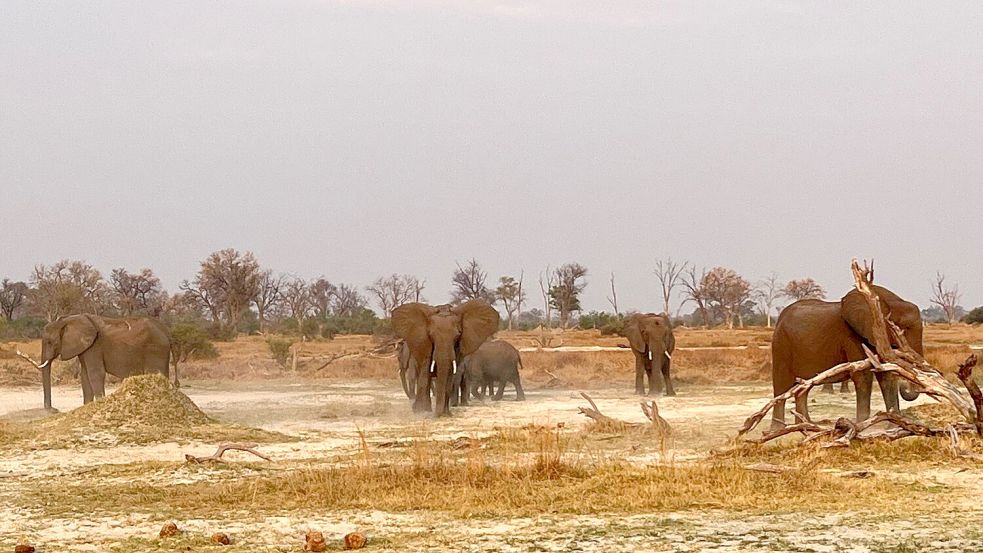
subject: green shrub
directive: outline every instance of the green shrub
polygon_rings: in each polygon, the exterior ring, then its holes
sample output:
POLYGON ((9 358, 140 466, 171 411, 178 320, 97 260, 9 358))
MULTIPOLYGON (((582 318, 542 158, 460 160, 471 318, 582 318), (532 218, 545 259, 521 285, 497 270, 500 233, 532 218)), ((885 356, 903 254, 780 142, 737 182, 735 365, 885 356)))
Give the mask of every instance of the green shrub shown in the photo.
POLYGON ((201 360, 214 359, 219 357, 219 353, 209 338, 209 333, 198 324, 186 322, 176 323, 170 327, 172 363, 175 367, 178 363, 192 359, 201 360))
POLYGON ((39 339, 46 323, 44 319, 32 317, 22 317, 10 321, 0 319, 0 339, 7 341, 39 339))
POLYGON ((267 345, 275 362, 283 368, 286 368, 292 352, 292 347, 295 341, 285 338, 281 338, 273 336, 269 336, 266 340, 267 345))
POLYGON ((962 321, 967 323, 974 324, 978 324, 983 323, 983 306, 973 309, 963 317, 962 321))

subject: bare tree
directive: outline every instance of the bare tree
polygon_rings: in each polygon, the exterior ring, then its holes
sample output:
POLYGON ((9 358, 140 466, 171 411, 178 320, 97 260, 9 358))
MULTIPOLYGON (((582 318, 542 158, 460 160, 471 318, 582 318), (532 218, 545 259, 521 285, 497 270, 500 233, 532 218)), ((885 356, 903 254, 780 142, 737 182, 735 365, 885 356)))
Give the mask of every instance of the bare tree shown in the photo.
POLYGON ((260 271, 259 264, 251 252, 242 253, 230 248, 213 253, 201 263, 200 271, 192 283, 185 281, 180 288, 191 293, 203 301, 219 324, 232 333, 236 333, 243 313, 255 299, 259 292, 260 271))
POLYGON ((138 273, 131 273, 122 267, 113 270, 110 276, 110 282, 113 292, 113 304, 122 316, 129 316, 139 313, 152 316, 159 316, 163 310, 163 304, 165 295, 158 277, 148 268, 144 268, 138 273))
POLYGON ((567 263, 555 269, 555 284, 549 291, 550 300, 559 315, 559 323, 562 328, 568 328, 573 314, 581 310, 580 301, 580 295, 587 286, 586 278, 587 268, 577 263, 567 263))
POLYGON ((52 321, 61 316, 74 313, 100 313, 108 302, 109 290, 99 271, 84 261, 62 260, 50 266, 40 265, 35 267, 31 280, 33 288, 32 301, 37 308, 43 312, 48 321, 52 321))
POLYGON ((286 309, 289 314, 300 326, 307 317, 311 309, 311 298, 308 284, 302 279, 294 278, 284 283, 282 294, 286 309))
POLYGON ((499 280, 500 283, 495 292, 498 299, 502 302, 507 314, 508 330, 513 330, 513 321, 517 318, 520 313, 521 305, 525 298, 525 293, 522 288, 524 272, 520 272, 520 276, 518 280, 510 276, 502 276, 499 280))
POLYGON ((403 275, 407 282, 411 291, 411 297, 412 301, 418 303, 426 301, 422 294, 422 293, 425 288, 426 281, 418 279, 417 277, 410 275, 403 275))
POLYGON ((616 316, 620 317, 620 312, 618 307, 618 303, 616 290, 615 283, 615 276, 613 272, 611 274, 610 280, 611 296, 607 297, 607 300, 612 306, 616 316))
POLYGON ((254 300, 257 310, 258 320, 260 328, 260 332, 265 332, 269 316, 273 312, 284 302, 283 290, 285 285, 285 276, 282 275, 274 276, 272 270, 265 270, 260 273, 258 284, 258 292, 254 300))
POLYGON ((486 286, 487 273, 483 271, 478 262, 473 258, 462 267, 458 262, 452 277, 452 288, 451 293, 452 303, 461 303, 471 300, 478 299, 486 301, 491 304, 495 303, 495 293, 486 286))
POLYGON ((825 299, 826 293, 822 287, 811 278, 803 278, 805 279, 792 280, 788 282, 782 291, 783 295, 795 301, 806 299, 825 299))
POLYGON ((6 320, 13 321, 18 310, 25 302, 28 295, 29 289, 26 283, 12 281, 8 278, 4 278, 0 286, 0 312, 6 320))
POLYGON ((337 292, 337 287, 323 277, 319 277, 312 282, 309 287, 311 304, 314 311, 315 316, 322 319, 329 316, 332 303, 334 297, 337 292))
POLYGON ((662 293, 664 312, 668 315, 670 312, 670 304, 673 292, 678 286, 683 285, 684 272, 687 268, 689 262, 677 263, 669 257, 664 260, 660 260, 656 262, 655 274, 660 282, 662 293))
POLYGON ((333 298, 331 307, 333 315, 339 317, 352 317, 365 308, 368 302, 367 298, 361 294, 355 286, 346 284, 342 284, 338 286, 333 298))
POLYGON ((700 275, 697 277, 697 271, 695 266, 690 266, 684 273, 681 282, 685 290, 686 296, 684 302, 691 301, 695 303, 699 312, 700 312, 704 329, 710 325, 709 312, 707 306, 707 294, 704 286, 704 282, 707 272, 704 268, 700 270, 700 275))
POLYGON ((780 286, 777 273, 771 272, 769 276, 760 282, 757 286, 754 292, 754 296, 760 306, 766 317, 767 328, 771 328, 772 324, 772 317, 775 301, 784 294, 780 286))
POLYGON ((418 297, 423 287, 418 279, 409 275, 402 275, 393 274, 388 277, 380 277, 371 285, 366 287, 367 291, 374 295, 379 306, 382 310, 385 318, 390 318, 394 309, 418 297))
POLYGON ((551 290, 556 286, 556 276, 548 264, 544 273, 540 273, 539 280, 539 284, 544 304, 544 319, 546 328, 552 328, 552 313, 551 290))
POLYGON ((740 319, 741 326, 743 326, 743 319, 740 308, 749 299, 751 292, 751 284, 734 270, 722 267, 715 267, 705 274, 702 280, 702 285, 708 305, 719 310, 729 328, 733 328, 735 316, 740 319))
POLYGON ((936 278, 933 284, 931 302, 942 309, 946 318, 947 324, 951 326, 956 319, 958 305, 961 295, 956 284, 949 286, 945 284, 945 275, 938 271, 936 278))

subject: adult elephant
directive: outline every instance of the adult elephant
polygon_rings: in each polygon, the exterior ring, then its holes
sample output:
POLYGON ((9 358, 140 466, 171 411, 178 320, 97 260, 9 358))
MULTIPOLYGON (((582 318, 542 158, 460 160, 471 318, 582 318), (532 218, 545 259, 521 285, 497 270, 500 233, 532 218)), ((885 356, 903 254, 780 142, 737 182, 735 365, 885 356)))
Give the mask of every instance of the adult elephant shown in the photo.
POLYGON ((667 315, 650 313, 646 314, 636 314, 630 317, 625 324, 621 334, 628 339, 635 358, 635 394, 644 395, 662 391, 664 380, 665 396, 675 396, 670 373, 671 364, 675 343, 670 321, 667 315), (646 391, 645 382, 646 376, 648 380, 648 391, 646 391))
POLYGON ((115 319, 93 315, 83 314, 60 318, 44 327, 42 334, 41 368, 44 392, 44 408, 51 409, 51 363, 57 358, 67 361, 77 357, 81 367, 80 377, 84 403, 88 403, 105 395, 105 381, 107 373, 122 378, 138 374, 157 372, 169 377, 170 339, 167 330, 156 320, 143 318, 115 319))
MULTIPOLYGON (((773 391, 776 396, 785 392, 793 386, 798 378, 807 379, 838 364, 861 360, 866 357, 862 345, 871 345, 871 314, 864 297, 853 289, 838 302, 829 302, 813 299, 797 301, 783 310, 776 324, 772 342, 773 391)), ((901 298, 886 288, 870 285, 880 300, 882 312, 904 332, 906 339, 919 354, 923 353, 921 316, 918 306, 901 298)), ((868 419, 870 415, 870 403, 874 376, 868 371, 852 374, 857 395, 856 414, 858 421, 868 419)), ((896 377, 889 373, 877 373, 877 380, 888 411, 899 411, 899 385, 896 377)), ((774 406, 772 428, 784 427, 785 413, 785 401, 780 401, 774 406)), ((807 393, 796 398, 796 411, 808 418, 807 393)), ((902 383, 900 391, 903 398, 909 401, 916 399, 918 394, 902 383)))
POLYGON ((480 300, 472 300, 457 306, 444 305, 435 307, 420 303, 409 303, 395 309, 392 314, 393 331, 404 340, 409 350, 411 364, 408 369, 415 369, 415 394, 413 410, 417 412, 434 410, 437 416, 449 414, 450 387, 453 383, 453 377, 464 357, 473 354, 499 327, 499 313, 487 303, 480 300), (435 410, 431 402, 431 374, 435 374, 434 393, 436 404, 435 410))
POLYGON ((464 390, 463 394, 466 398, 468 392, 476 398, 482 399, 484 395, 484 389, 490 386, 494 391, 494 384, 498 383, 499 387, 492 397, 493 401, 498 401, 503 398, 505 386, 510 382, 515 388, 517 402, 526 399, 522 388, 519 370, 522 366, 521 356, 516 348, 506 341, 495 340, 486 342, 480 346, 478 350, 463 360, 463 369, 455 377, 456 386, 453 388, 464 390))

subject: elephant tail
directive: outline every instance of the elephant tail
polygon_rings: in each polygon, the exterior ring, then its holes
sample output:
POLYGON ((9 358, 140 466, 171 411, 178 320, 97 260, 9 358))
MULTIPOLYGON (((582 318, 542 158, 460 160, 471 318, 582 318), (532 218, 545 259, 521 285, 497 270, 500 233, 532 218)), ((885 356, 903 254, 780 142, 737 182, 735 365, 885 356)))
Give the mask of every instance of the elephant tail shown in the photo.
POLYGON ((521 355, 519 355, 518 358, 518 366, 520 370, 524 370, 524 366, 521 355))

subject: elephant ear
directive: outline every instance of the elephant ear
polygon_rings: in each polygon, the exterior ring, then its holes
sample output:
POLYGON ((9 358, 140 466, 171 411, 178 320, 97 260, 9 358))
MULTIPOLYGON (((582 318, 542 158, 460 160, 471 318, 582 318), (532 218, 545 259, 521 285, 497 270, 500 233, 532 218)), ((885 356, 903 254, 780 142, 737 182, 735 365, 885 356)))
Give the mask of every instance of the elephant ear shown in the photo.
POLYGON ((471 300, 455 308, 454 311, 461 316, 461 335, 459 341, 460 356, 467 356, 475 351, 491 336, 498 330, 500 318, 499 313, 486 302, 479 300, 471 300))
POLYGON ((61 342, 60 355, 61 359, 67 361, 81 354, 92 346, 98 334, 97 328, 88 317, 82 316, 65 319, 61 332, 61 342))
POLYGON ((393 310, 391 320, 394 332, 402 339, 411 351, 426 351, 428 356, 433 347, 428 330, 430 316, 434 313, 434 309, 428 305, 420 303, 407 303, 393 310))
MULTIPOLYGON (((841 300, 841 316, 853 330, 869 343, 872 343, 872 316, 864 296, 855 289, 847 293, 841 300)), ((877 295, 880 301, 880 307, 885 316, 892 320, 897 320, 892 316, 890 300, 903 301, 892 292, 880 286, 872 285, 872 289, 877 295)))
POLYGON ((626 322, 622 330, 622 335, 628 339, 631 346, 635 351, 642 352, 646 351, 646 344, 641 331, 639 317, 638 315, 634 315, 626 322))

